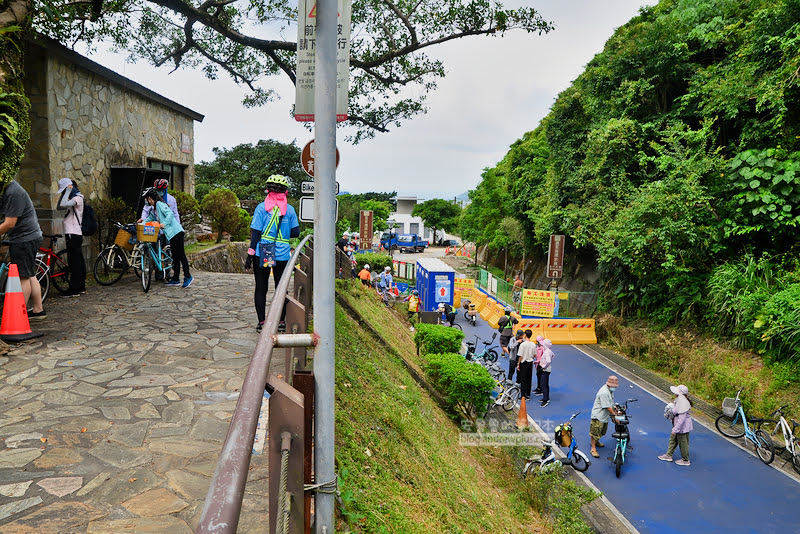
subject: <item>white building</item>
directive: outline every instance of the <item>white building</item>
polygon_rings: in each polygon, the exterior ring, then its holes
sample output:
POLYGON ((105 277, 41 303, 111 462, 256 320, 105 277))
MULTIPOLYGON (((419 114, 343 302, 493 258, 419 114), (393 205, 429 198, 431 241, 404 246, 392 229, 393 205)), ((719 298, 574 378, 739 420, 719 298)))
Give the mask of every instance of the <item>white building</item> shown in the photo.
POLYGON ((415 196, 398 196, 392 199, 396 201, 396 212, 389 214, 389 224, 395 224, 394 232, 398 234, 416 234, 427 240, 432 241, 432 230, 425 227, 421 218, 412 216, 411 214, 415 206, 422 201, 415 196))

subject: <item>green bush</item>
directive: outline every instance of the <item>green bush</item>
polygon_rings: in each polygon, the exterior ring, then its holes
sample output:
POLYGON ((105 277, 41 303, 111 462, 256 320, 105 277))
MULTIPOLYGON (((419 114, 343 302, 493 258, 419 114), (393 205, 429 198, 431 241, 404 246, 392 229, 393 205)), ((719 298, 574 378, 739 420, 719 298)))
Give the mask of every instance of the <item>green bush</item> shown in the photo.
POLYGON ((445 353, 459 353, 461 348, 461 343, 464 336, 463 331, 453 328, 441 325, 425 324, 419 324, 416 328, 414 339, 418 353, 424 354, 445 353))
POLYGON ((138 219, 138 215, 134 211, 122 198, 117 197, 110 199, 100 199, 91 202, 96 214, 98 225, 98 231, 96 235, 102 247, 112 244, 115 240, 118 229, 108 221, 113 220, 124 224, 133 222, 138 219))
POLYGON ((233 238, 240 229, 241 225, 241 219, 239 201, 235 194, 231 191, 219 188, 213 190, 203 197, 201 205, 202 213, 210 219, 212 228, 217 232, 217 243, 221 242, 222 238, 223 232, 228 232, 233 238))
POLYGON ((761 334, 759 348, 771 361, 785 361, 796 362, 800 361, 800 310, 797 305, 800 300, 800 283, 795 283, 790 285, 785 289, 774 294, 764 302, 761 313, 754 323, 754 329, 761 334))
POLYGON ((450 407, 474 422, 477 414, 486 408, 491 398, 491 392, 495 386, 495 382, 483 366, 466 362, 462 355, 453 353, 445 353, 443 354, 429 354, 425 370, 434 385, 445 397, 450 407))
POLYGON ((175 197, 181 224, 186 231, 200 221, 200 205, 194 197, 182 191, 169 190, 169 194, 175 197))
POLYGON ((363 254, 355 254, 357 272, 361 270, 365 264, 369 264, 372 272, 381 273, 386 266, 392 266, 392 261, 390 257, 386 255, 370 253, 363 254))
POLYGON ((748 374, 744 370, 735 368, 725 364, 711 364, 708 366, 709 372, 709 376, 707 397, 711 400, 716 399, 720 402, 724 397, 734 397, 739 388, 745 387, 740 397, 743 406, 747 414, 754 405, 753 401, 758 385, 758 380, 756 376, 748 374))

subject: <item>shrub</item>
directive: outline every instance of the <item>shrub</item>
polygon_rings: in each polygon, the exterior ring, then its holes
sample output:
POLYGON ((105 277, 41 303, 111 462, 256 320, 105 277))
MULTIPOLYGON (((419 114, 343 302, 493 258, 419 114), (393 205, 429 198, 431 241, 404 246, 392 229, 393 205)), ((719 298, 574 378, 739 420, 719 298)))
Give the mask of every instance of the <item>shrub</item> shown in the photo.
POLYGON ((241 224, 241 220, 239 204, 239 200, 233 192, 225 189, 218 188, 213 190, 203 197, 201 205, 202 213, 208 217, 211 221, 212 228, 218 232, 217 243, 221 242, 223 232, 227 232, 233 236, 237 231, 241 224))
POLYGON ((231 233, 231 237, 233 241, 249 241, 250 237, 250 226, 252 218, 248 212, 244 208, 239 208, 239 218, 238 225, 231 233))
POLYGON ((753 324, 754 330, 761 333, 759 349, 773 361, 785 361, 796 362, 800 360, 800 311, 797 304, 800 300, 800 283, 795 283, 790 285, 785 289, 774 294, 764 302, 761 313, 753 324))
POLYGON ((464 335, 462 330, 441 325, 425 324, 419 324, 416 328, 414 339, 418 353, 426 354, 443 353, 459 353, 464 335))
POLYGON ((187 230, 198 223, 200 219, 200 205, 194 197, 182 191, 174 191, 170 190, 169 194, 175 197, 181 224, 185 230, 187 230))
POLYGON ((97 237, 100 243, 101 248, 113 243, 118 229, 109 222, 110 219, 124 224, 132 222, 138 219, 138 214, 134 214, 134 209, 127 204, 122 198, 117 197, 110 199, 99 199, 91 203, 95 210, 98 226, 97 237))
POLYGON ((445 353, 441 354, 429 354, 428 363, 425 370, 434 385, 445 397, 450 407, 474 422, 477 414, 485 409, 491 398, 491 392, 495 386, 495 382, 484 367, 466 362, 462 355, 453 353, 445 353))
POLYGON ((392 261, 390 257, 386 255, 370 253, 366 253, 364 254, 359 254, 355 255, 357 272, 361 270, 365 264, 369 264, 371 271, 381 273, 386 266, 392 266, 392 261))

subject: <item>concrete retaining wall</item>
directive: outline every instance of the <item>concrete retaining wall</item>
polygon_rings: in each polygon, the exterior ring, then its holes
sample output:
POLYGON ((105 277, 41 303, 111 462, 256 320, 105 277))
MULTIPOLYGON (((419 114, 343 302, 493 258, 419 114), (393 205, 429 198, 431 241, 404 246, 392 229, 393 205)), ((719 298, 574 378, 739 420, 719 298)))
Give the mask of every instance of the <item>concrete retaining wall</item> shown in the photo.
POLYGON ((223 243, 197 253, 188 254, 188 258, 192 269, 196 269, 204 271, 227 273, 245 273, 244 265, 247 255, 248 244, 243 242, 236 242, 232 243, 223 243))

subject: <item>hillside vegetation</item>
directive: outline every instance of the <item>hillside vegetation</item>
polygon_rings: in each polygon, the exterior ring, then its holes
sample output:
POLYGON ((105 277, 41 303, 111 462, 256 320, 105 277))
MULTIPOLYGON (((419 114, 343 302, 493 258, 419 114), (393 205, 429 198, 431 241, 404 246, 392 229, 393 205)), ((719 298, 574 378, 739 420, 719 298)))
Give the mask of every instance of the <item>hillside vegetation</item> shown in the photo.
POLYGON ((743 348, 765 355, 767 363, 781 361, 797 364, 800 349, 800 280, 797 275, 800 199, 800 0, 662 0, 619 28, 568 89, 559 95, 546 119, 512 145, 503 160, 485 172, 461 218, 462 237, 498 250, 510 249, 518 257, 546 254, 549 234, 567 235, 567 253, 596 263, 600 279, 597 287, 601 309, 621 317, 646 318, 651 323, 692 325, 743 348))
POLYGON ((337 508, 337 532, 351 531, 369 533, 416 533, 557 532, 590 533, 577 507, 593 498, 590 492, 576 488, 573 483, 555 478, 526 482, 520 479, 514 456, 523 452, 506 447, 464 447, 459 444, 460 427, 411 376, 409 369, 421 375, 422 358, 416 354, 413 334, 398 313, 382 306, 373 291, 365 289, 359 283, 339 281, 336 295, 343 305, 337 305, 336 320, 337 361, 336 366, 336 467, 340 477, 341 500, 337 508))

